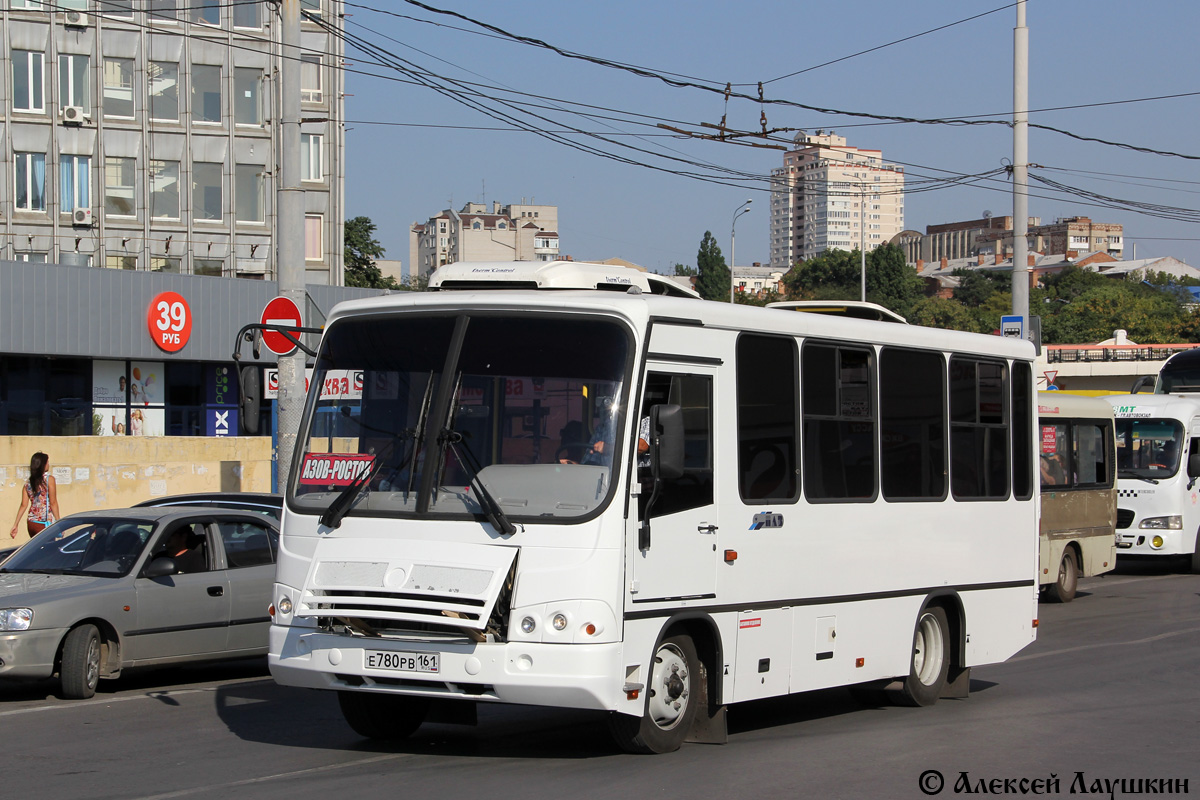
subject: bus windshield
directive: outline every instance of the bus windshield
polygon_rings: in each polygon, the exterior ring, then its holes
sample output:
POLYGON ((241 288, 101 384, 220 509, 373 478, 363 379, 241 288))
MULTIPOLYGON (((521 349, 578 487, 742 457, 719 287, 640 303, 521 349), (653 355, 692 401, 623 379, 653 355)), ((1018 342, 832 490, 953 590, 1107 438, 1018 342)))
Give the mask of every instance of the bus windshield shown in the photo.
POLYGON ((402 314, 383 317, 355 317, 334 322, 325 334, 313 377, 322 390, 307 415, 301 434, 302 452, 291 486, 292 502, 300 509, 323 514, 335 500, 351 515, 479 516, 495 501, 504 517, 550 519, 584 516, 598 510, 610 497, 612 463, 620 444, 614 435, 623 417, 631 349, 629 332, 614 321, 576 316, 402 314))
POLYGON ((1117 418, 1116 423, 1116 440, 1118 477, 1160 479, 1171 477, 1179 470, 1180 444, 1183 440, 1183 427, 1180 422, 1169 419, 1143 418, 1117 418))

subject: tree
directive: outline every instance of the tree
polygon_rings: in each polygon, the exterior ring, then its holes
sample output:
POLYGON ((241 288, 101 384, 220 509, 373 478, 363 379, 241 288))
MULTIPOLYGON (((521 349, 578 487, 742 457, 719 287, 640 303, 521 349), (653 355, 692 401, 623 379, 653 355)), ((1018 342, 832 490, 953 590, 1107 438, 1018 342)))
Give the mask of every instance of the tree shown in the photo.
POLYGON ((674 264, 674 276, 689 277, 696 276, 697 272, 696 268, 679 263, 674 264))
POLYGON ((372 236, 377 227, 369 217, 359 216, 346 221, 344 236, 345 240, 344 255, 344 285, 365 288, 398 289, 403 288, 390 276, 384 276, 374 261, 386 253, 381 243, 372 236))
MULTIPOLYGON (((859 300, 862 293, 862 259, 859 250, 848 251, 829 249, 819 256, 796 265, 783 279, 789 296, 795 299, 838 300, 859 300)), ((907 265, 901 248, 891 245, 883 245, 868 253, 866 259, 866 280, 867 300, 883 306, 905 316, 923 295, 923 283, 914 270, 907 265)))
POLYGON ((731 282, 731 274, 720 249, 710 231, 705 231, 697 256, 697 265, 698 277, 696 283, 696 289, 703 299, 718 301, 729 301, 731 282))

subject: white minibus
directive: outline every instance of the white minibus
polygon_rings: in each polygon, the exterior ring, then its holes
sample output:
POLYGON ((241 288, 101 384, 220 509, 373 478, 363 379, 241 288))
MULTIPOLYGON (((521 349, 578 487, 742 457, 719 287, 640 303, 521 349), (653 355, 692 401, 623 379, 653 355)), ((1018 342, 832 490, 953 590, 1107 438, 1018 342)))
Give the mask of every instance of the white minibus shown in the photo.
POLYGON ((1200 528, 1200 494, 1196 487, 1200 472, 1200 397, 1156 393, 1109 396, 1105 398, 1115 411, 1118 486, 1117 539, 1118 556, 1187 560, 1193 572, 1200 572, 1200 556, 1197 533, 1200 528))
POLYGON ((687 740, 724 742, 727 704, 837 686, 890 683, 896 698, 918 706, 968 694, 971 667, 1003 661, 1034 640, 1037 622, 1038 509, 1033 348, 1028 342, 890 323, 708 302, 595 279, 591 266, 577 284, 545 277, 573 265, 472 265, 462 285, 346 302, 331 311, 316 359, 313 387, 330 371, 351 371, 362 396, 333 397, 310 391, 286 494, 270 639, 270 671, 281 684, 336 691, 345 720, 362 736, 385 739, 409 736, 427 718, 467 721, 478 703, 508 703, 605 711, 617 743, 632 752, 666 752, 687 740))

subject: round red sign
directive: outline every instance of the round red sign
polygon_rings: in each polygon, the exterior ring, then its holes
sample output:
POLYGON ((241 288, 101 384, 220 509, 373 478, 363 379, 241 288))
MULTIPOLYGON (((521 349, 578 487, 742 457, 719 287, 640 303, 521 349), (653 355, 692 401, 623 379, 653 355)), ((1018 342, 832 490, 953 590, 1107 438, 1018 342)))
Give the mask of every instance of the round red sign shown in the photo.
POLYGON ((152 339, 159 348, 168 352, 178 352, 188 343, 192 327, 192 313, 186 300, 179 293, 167 291, 156 295, 151 301, 148 311, 148 328, 152 339))
MULTIPOLYGON (((266 304, 261 317, 261 324, 293 327, 299 327, 301 323, 301 315, 296 303, 287 297, 277 296, 266 304)), ((277 355, 288 355, 297 347, 280 332, 263 330, 262 335, 263 344, 273 353, 277 355)), ((293 334, 298 338, 300 333, 293 334)))

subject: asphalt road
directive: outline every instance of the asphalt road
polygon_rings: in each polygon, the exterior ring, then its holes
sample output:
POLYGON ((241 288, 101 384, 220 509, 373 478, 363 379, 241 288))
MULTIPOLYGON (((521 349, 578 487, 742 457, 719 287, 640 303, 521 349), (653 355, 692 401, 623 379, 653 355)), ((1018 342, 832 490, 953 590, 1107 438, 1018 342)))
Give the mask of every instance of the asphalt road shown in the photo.
POLYGON ((1059 780, 1042 789, 1048 795, 1094 794, 1103 779, 1188 779, 1188 793, 1200 794, 1200 669, 1200 577, 1144 568, 1082 581, 1079 598, 1065 606, 1042 604, 1039 640, 1008 663, 973 670, 971 697, 920 709, 864 706, 844 690, 828 690, 730 708, 730 742, 723 746, 689 744, 677 753, 647 758, 621 754, 611 744, 601 716, 543 708, 481 707, 478 728, 427 724, 410 740, 389 747, 366 743, 348 730, 330 694, 275 686, 261 661, 143 672, 101 684, 100 694, 90 701, 60 701, 53 683, 0 685, 0 798, 426 798, 798 798, 925 798, 919 782, 936 789, 935 769, 945 780, 939 797, 965 796, 955 789, 965 771, 976 795, 983 779, 994 793, 1021 794, 1019 780, 1059 780))

